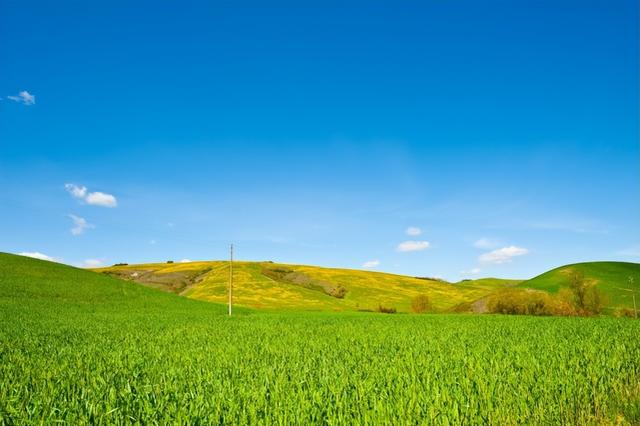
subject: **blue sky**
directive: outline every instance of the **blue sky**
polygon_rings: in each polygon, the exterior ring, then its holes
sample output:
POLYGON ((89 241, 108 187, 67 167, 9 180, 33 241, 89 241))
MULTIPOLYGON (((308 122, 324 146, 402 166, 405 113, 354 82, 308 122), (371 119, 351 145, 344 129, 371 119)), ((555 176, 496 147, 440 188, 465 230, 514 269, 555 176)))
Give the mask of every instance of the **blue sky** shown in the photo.
POLYGON ((640 261, 640 152, 638 116, 638 4, 634 1, 573 1, 267 2, 43 2, 3 0, 0 11, 0 252, 40 253, 73 265, 224 258, 232 241, 240 258, 370 269, 454 280, 479 276, 526 278, 565 263, 596 260, 640 261))

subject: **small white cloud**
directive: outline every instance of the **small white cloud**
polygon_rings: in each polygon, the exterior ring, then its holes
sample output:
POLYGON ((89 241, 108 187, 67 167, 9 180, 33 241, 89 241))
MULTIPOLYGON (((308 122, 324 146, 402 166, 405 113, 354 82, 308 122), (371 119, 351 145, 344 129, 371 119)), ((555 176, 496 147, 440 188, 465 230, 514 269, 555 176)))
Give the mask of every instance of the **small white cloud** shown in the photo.
POLYGON ((94 225, 90 224, 83 218, 69 213, 68 217, 72 219, 74 225, 71 229, 71 233, 76 236, 82 234, 87 229, 94 228, 94 225))
POLYGON ((29 92, 25 90, 18 93, 20 94, 17 95, 13 95, 7 96, 7 98, 16 102, 21 103, 28 106, 33 105, 37 102, 35 100, 35 96, 29 93, 29 92))
POLYGON ((365 262, 362 266, 362 268, 369 269, 379 266, 380 262, 379 260, 372 260, 365 262))
POLYGON ((97 191, 95 192, 88 192, 88 190, 85 186, 81 186, 71 183, 65 184, 65 188, 73 197, 84 201, 88 204, 112 208, 117 206, 117 200, 113 195, 97 191))
POLYGON ((85 199, 86 202, 91 205, 95 205, 112 208, 117 206, 117 202, 116 198, 112 195, 101 192, 90 192, 85 199))
POLYGON ((190 259, 184 258, 186 259, 182 259, 178 262, 183 263, 189 263, 193 261, 190 259))
POLYGON ((473 246, 480 249, 490 249, 495 247, 498 246, 498 242, 492 239, 486 238, 482 238, 474 242, 473 246))
POLYGON ((499 264, 506 263, 511 261, 513 257, 525 255, 529 253, 529 249, 513 246, 509 246, 486 253, 482 254, 479 258, 479 262, 486 263, 499 264))
POLYGON ((82 266, 86 268, 96 268, 102 266, 104 263, 104 261, 100 259, 87 259, 83 261, 82 266))
POLYGON ((38 252, 21 252, 17 255, 25 256, 37 259, 49 261, 54 262, 58 261, 54 258, 45 254, 38 252))
POLYGON ((482 270, 481 269, 476 267, 468 270, 465 270, 461 271, 461 274, 464 275, 475 275, 479 274, 482 270))
POLYGON ((65 188, 74 198, 83 199, 85 198, 87 192, 87 188, 83 186, 79 186, 71 183, 67 183, 66 185, 65 183, 65 188))
POLYGON ((422 230, 420 228, 416 227, 410 227, 406 229, 405 233, 409 236, 418 236, 422 234, 422 230))
POLYGON ((617 252, 616 254, 621 256, 630 257, 635 257, 640 258, 640 244, 639 244, 617 252))
POLYGON ((399 244, 396 251, 403 252, 409 252, 426 250, 431 246, 429 242, 425 241, 406 241, 399 244))

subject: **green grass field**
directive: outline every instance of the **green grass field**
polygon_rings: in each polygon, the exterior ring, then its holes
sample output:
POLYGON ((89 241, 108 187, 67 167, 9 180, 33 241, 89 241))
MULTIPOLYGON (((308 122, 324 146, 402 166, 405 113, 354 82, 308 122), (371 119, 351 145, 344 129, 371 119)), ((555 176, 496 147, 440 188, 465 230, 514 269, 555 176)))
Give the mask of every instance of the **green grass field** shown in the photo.
POLYGON ((0 253, 0 386, 0 424, 49 424, 60 421, 70 424, 172 423, 233 424, 497 424, 639 424, 640 415, 640 322, 628 319, 600 318, 545 318, 480 315, 436 315, 353 313, 266 312, 238 308, 236 316, 226 317, 224 305, 198 301, 68 266, 0 253))

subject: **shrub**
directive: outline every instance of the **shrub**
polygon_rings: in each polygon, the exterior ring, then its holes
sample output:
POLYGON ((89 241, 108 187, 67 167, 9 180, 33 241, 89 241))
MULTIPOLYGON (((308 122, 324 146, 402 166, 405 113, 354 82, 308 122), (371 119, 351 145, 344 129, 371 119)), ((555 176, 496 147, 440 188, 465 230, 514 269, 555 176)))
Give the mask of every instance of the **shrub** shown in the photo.
POLYGON ((341 299, 345 297, 347 290, 346 288, 340 285, 336 286, 338 287, 333 287, 328 290, 329 294, 330 295, 337 298, 341 299))
POLYGON ((418 295, 412 299, 411 308, 414 313, 424 313, 430 311, 432 307, 429 297, 426 295, 418 295))
POLYGON ((396 313, 396 308, 392 307, 386 307, 382 305, 379 305, 377 309, 377 312, 382 313, 387 313, 392 314, 396 313))
POLYGON ((630 308, 624 307, 622 307, 615 310, 614 315, 617 317, 633 318, 637 318, 635 310, 630 308))
POLYGON ((173 260, 169 260, 165 263, 170 264, 174 263, 174 261, 173 260))
POLYGON ((600 290, 593 286, 588 288, 585 296, 584 305, 585 303, 584 309, 587 314, 597 315, 601 313, 604 307, 605 303, 605 299, 600 290))
POLYGON ((117 263, 113 265, 114 267, 121 266, 126 266, 129 264, 127 263, 117 263))
POLYGON ((505 289, 489 297, 487 301, 487 308, 488 312, 493 313, 522 315, 555 315, 558 311, 554 299, 546 293, 537 291, 532 291, 521 289, 505 289))

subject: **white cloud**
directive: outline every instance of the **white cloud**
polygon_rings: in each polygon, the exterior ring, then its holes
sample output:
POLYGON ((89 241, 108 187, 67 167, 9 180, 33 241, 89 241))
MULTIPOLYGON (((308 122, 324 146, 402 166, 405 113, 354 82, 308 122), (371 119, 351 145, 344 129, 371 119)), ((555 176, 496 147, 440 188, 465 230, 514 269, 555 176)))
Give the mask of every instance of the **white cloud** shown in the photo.
POLYGON ((498 242, 492 239, 486 238, 481 238, 473 243, 473 246, 480 249, 490 249, 495 247, 498 246, 498 242))
POLYGON ((102 266, 104 264, 103 260, 99 259, 87 259, 83 261, 82 266, 86 268, 94 268, 102 266))
POLYGON ((83 199, 84 199, 87 193, 87 188, 83 186, 78 186, 74 184, 68 183, 66 185, 65 183, 65 188, 74 198, 83 199))
POLYGON ((58 261, 54 258, 45 254, 38 252, 21 252, 17 255, 25 256, 38 259, 43 260, 54 262, 58 261))
POLYGON ((403 252, 421 251, 427 249, 431 246, 429 242, 425 241, 406 241, 399 244, 396 251, 403 252))
POLYGON ((525 255, 529 253, 529 249, 514 246, 510 246, 488 252, 483 254, 479 257, 479 261, 483 263, 487 263, 500 264, 510 262, 513 257, 525 255))
POLYGON ((193 261, 190 259, 189 259, 186 258, 179 261, 181 263, 188 263, 193 261))
POLYGON ((410 227, 406 229, 405 234, 411 236, 418 236, 422 234, 422 230, 420 228, 416 227, 410 227))
POLYGON ((379 266, 380 262, 379 260, 372 260, 365 262, 362 266, 362 268, 370 269, 379 266))
POLYGON ((35 96, 29 93, 29 92, 25 90, 20 92, 19 93, 19 94, 14 96, 10 95, 11 96, 7 96, 7 98, 16 102, 21 103, 28 106, 29 105, 33 105, 36 103, 35 98, 35 96))
POLYGON ((84 186, 80 186, 70 183, 65 184, 65 189, 75 198, 81 199, 88 204, 112 208, 117 206, 117 199, 113 195, 97 191, 95 192, 88 192, 88 189, 84 186))
POLYGON ((476 275, 483 271, 479 268, 477 267, 467 270, 465 270, 461 271, 461 274, 464 275, 476 275))
POLYGON ((72 219, 74 225, 71 229, 71 233, 76 236, 82 234, 87 229, 94 228, 94 225, 90 224, 83 218, 69 213, 68 217, 72 219))
POLYGON ((631 257, 635 257, 640 258, 640 244, 639 244, 617 252, 616 254, 622 256, 631 257))
POLYGON ((95 205, 112 208, 117 206, 117 202, 116 198, 112 195, 100 192, 93 192, 89 193, 85 199, 86 202, 91 205, 95 205))

